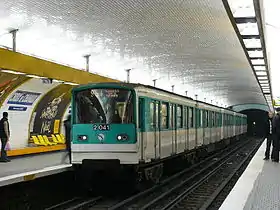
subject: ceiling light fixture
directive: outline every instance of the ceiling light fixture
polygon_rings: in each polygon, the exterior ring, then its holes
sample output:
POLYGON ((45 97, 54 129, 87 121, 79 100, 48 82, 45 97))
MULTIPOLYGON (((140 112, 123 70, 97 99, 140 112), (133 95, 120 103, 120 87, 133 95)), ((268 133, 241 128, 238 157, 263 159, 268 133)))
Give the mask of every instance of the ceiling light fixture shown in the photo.
POLYGON ((251 59, 252 64, 255 65, 264 65, 265 63, 264 64, 264 59, 251 59))

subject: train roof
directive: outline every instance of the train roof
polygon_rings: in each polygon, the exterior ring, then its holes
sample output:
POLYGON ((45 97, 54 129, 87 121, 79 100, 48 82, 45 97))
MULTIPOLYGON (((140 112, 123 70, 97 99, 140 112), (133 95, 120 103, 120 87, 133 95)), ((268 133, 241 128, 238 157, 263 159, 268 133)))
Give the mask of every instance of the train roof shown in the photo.
POLYGON ((236 112, 228 108, 225 108, 215 105, 205 102, 198 100, 196 100, 190 97, 181 95, 170 91, 155 87, 154 86, 146 85, 138 83, 134 83, 118 82, 108 82, 104 83, 100 82, 102 83, 91 83, 79 85, 73 88, 72 91, 76 91, 85 89, 89 86, 104 86, 108 85, 113 87, 116 86, 121 86, 133 89, 137 87, 143 87, 151 89, 160 91, 180 97, 194 101, 196 101, 202 104, 203 104, 221 109, 227 110, 236 113, 241 114, 245 116, 247 116, 239 112, 236 112))

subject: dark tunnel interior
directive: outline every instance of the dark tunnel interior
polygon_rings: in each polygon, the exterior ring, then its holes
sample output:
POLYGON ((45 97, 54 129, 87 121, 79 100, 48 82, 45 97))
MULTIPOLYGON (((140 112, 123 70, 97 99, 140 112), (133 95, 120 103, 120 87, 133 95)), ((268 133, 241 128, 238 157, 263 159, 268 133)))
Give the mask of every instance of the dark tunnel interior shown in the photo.
POLYGON ((249 136, 254 136, 263 137, 265 134, 265 124, 268 119, 268 112, 261 110, 255 109, 251 109, 249 110, 245 110, 240 112, 247 115, 247 122, 248 126, 247 128, 247 132, 249 136))

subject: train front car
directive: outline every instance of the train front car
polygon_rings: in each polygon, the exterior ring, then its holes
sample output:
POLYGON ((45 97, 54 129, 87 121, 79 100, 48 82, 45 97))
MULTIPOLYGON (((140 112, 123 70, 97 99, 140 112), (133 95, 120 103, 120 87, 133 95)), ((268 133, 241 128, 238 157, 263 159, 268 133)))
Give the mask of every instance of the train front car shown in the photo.
POLYGON ((72 92, 72 149, 72 163, 77 164, 97 170, 103 170, 118 167, 124 164, 138 164, 137 141, 137 137, 135 121, 136 117, 136 94, 133 88, 128 88, 128 87, 116 84, 92 84, 74 88, 72 92))

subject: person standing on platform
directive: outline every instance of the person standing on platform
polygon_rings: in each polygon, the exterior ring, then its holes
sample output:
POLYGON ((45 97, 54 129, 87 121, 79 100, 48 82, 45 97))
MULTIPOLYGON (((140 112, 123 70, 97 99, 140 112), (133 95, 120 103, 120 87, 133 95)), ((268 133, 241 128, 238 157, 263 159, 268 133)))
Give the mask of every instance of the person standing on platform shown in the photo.
POLYGON ((272 134, 272 126, 274 114, 273 112, 269 112, 268 114, 268 118, 267 123, 265 129, 265 133, 267 141, 266 147, 265 156, 264 160, 269 160, 271 147, 273 137, 272 134))
POLYGON ((70 162, 71 164, 71 115, 68 115, 66 120, 64 122, 65 132, 66 144, 66 148, 68 152, 70 162))
POLYGON ((10 139, 10 132, 8 118, 8 114, 7 112, 3 112, 3 117, 0 121, 0 129, 1 147, 1 157, 0 161, 3 162, 8 162, 10 161, 7 156, 6 147, 6 146, 10 139))
POLYGON ((280 107, 278 108, 276 108, 277 113, 273 119, 272 122, 272 129, 273 141, 272 146, 273 144, 272 155, 272 161, 275 162, 279 162, 279 158, 280 140, 280 107))

